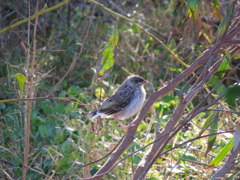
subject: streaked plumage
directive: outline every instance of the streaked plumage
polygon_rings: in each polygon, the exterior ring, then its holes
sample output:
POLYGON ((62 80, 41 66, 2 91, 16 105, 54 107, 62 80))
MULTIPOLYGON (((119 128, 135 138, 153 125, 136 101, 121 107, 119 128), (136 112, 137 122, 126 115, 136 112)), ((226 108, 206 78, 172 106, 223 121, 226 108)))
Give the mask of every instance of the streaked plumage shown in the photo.
POLYGON ((120 120, 127 119, 133 116, 140 111, 142 107, 145 100, 146 94, 144 87, 143 88, 144 84, 148 83, 148 81, 144 80, 141 76, 136 75, 130 76, 123 82, 123 83, 115 92, 114 94, 105 101, 103 103, 98 109, 90 112, 89 114, 89 118, 94 119, 98 117, 98 116, 105 117, 114 116, 114 118, 118 121, 120 125, 126 129, 129 127, 127 126, 126 126, 119 121, 120 120))

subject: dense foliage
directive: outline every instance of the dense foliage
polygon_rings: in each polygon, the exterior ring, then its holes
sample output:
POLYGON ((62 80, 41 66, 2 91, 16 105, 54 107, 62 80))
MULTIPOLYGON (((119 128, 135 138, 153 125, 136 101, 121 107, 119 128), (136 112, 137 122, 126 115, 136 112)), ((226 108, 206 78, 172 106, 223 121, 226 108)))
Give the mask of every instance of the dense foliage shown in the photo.
MULTIPOLYGON (((42 14, 38 18, 35 38, 34 33, 35 19, 18 26, 0 34, 0 103, 0 179, 6 176, 5 172, 14 179, 21 179, 22 175, 26 130, 25 121, 30 113, 30 147, 28 158, 27 179, 61 179, 83 164, 94 161, 104 156, 114 148, 125 132, 113 118, 92 121, 87 118, 87 113, 99 106, 100 102, 113 93, 113 92, 129 74, 138 74, 151 81, 153 86, 146 88, 149 97, 152 90, 161 88, 187 68, 173 56, 175 52, 185 65, 189 65, 208 48, 212 46, 216 38, 220 36, 228 24, 220 23, 228 20, 229 1, 168 0, 162 1, 147 0, 137 1, 120 1, 102 0, 103 5, 133 20, 132 22, 115 15, 90 2, 75 0, 47 13, 42 14), (32 102, 32 112, 28 112, 30 102, 32 102), (34 101, 23 98, 31 98, 31 88, 34 101), (1 100, 14 99, 8 103, 1 100), (156 40, 153 36, 159 38, 163 44, 156 40), (30 73, 34 64, 34 74, 30 73), (59 86, 54 86, 63 78, 59 86), (35 63, 31 64, 35 55, 35 63), (64 77, 67 71, 70 72, 64 77)), ((179 131, 165 148, 167 150, 199 135, 235 130, 239 119, 239 108, 240 56, 239 52, 231 56, 226 49, 214 59, 226 55, 225 59, 216 73, 186 108, 182 118, 186 117, 211 90, 212 92, 202 106, 210 104, 219 97, 224 97, 210 107, 210 109, 223 109, 227 111, 205 111, 198 114, 184 130, 179 131), (228 74, 233 68, 237 69, 233 73, 228 74)), ((224 162, 233 145, 233 132, 198 139, 166 153, 158 159, 147 173, 146 179, 209 179, 224 162)), ((122 154, 122 158, 153 141, 156 133, 164 128, 181 98, 181 89, 190 89, 192 82, 188 84, 184 81, 177 86, 175 91, 164 95, 161 99, 157 99, 138 128, 134 141, 126 151, 122 154)), ((0 10, 1 15, 0 24, 1 29, 28 17, 36 12, 37 1, 22 1, 10 0, 1 3, 0 10)), ((146 147, 120 163, 103 178, 110 179, 131 179, 139 163, 150 147, 146 147)), ((88 177, 95 174, 107 159, 100 161, 79 169, 70 177, 88 177)), ((60 0, 43 1, 39 0, 38 11, 59 4, 60 0)), ((235 178, 240 176, 239 168, 232 172, 227 177, 235 178)), ((239 166, 240 160, 238 156, 235 164, 239 166)), ((128 124, 131 120, 125 120, 123 124, 128 124)))

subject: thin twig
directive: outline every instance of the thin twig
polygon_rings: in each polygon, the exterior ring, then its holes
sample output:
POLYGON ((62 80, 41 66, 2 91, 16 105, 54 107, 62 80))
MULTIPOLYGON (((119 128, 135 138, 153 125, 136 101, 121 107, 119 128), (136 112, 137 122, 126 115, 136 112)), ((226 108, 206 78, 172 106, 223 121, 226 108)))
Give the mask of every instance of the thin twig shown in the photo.
MULTIPOLYGON (((28 157, 30 145, 29 143, 30 137, 30 132, 31 134, 30 128, 30 124, 32 108, 32 101, 29 101, 27 107, 28 105, 27 112, 27 119, 25 120, 24 127, 25 131, 24 138, 24 163, 22 175, 22 179, 25 180, 26 178, 28 167, 28 157)), ((36 55, 36 45, 37 41, 36 36, 37 36, 37 32, 38 16, 36 16, 34 27, 33 38, 33 56, 31 64, 30 74, 29 93, 30 98, 33 98, 34 94, 34 74, 35 68, 34 70, 35 65, 36 55)), ((39 1, 37 1, 36 9, 35 11, 37 14, 38 10, 38 7, 39 1)))
POLYGON ((46 13, 54 10, 63 6, 73 0, 64 0, 63 2, 56 4, 56 5, 46 9, 43 9, 37 12, 33 15, 25 19, 19 21, 13 24, 8 27, 4 28, 0 30, 0 34, 1 34, 5 32, 18 26, 30 21, 33 20, 39 16, 46 13))
POLYGON ((72 99, 57 97, 51 96, 47 96, 45 97, 41 97, 25 98, 9 99, 4 100, 0 100, 0 103, 6 103, 13 102, 28 101, 34 101, 38 100, 51 99, 58 100, 67 101, 83 106, 91 106, 96 104, 98 103, 92 104, 88 104, 76 102, 71 100, 72 99))
MULTIPOLYGON (((83 43, 81 44, 80 45, 80 51, 74 56, 73 60, 70 65, 67 71, 63 76, 55 85, 51 91, 49 92, 48 96, 52 96, 53 94, 62 82, 67 76, 70 72, 74 70, 76 62, 79 60, 81 53, 82 55, 83 48, 88 36, 89 29, 92 23, 92 18, 91 21, 88 25, 85 32, 83 39, 83 43)), ((93 11, 94 12, 95 10, 95 6, 93 11)))
MULTIPOLYGON (((175 149, 183 146, 189 143, 190 142, 192 142, 199 139, 215 135, 227 133, 234 132, 234 130, 229 130, 229 131, 214 133, 201 136, 191 139, 182 143, 171 148, 167 150, 162 152, 158 158, 159 158, 163 155, 175 149)), ((96 179, 98 179, 98 178, 103 176, 107 174, 112 171, 115 167, 123 161, 135 154, 139 152, 152 144, 157 141, 160 140, 161 139, 156 140, 148 144, 129 154, 120 160, 112 167, 106 172, 93 177, 96 179)), ((91 180, 94 178, 81 178, 78 180, 91 180)))
POLYGON ((132 23, 137 26, 143 31, 152 37, 160 43, 165 49, 169 51, 176 60, 182 65, 186 67, 188 67, 188 65, 182 61, 180 57, 175 53, 166 45, 165 45, 163 41, 158 38, 153 34, 147 30, 142 26, 138 23, 138 21, 127 17, 108 8, 102 4, 94 0, 86 0, 100 7, 108 12, 113 15, 120 18, 132 23))
POLYGON ((223 109, 208 109, 205 111, 218 111, 219 112, 220 111, 230 113, 240 114, 240 112, 238 111, 229 110, 223 109))
POLYGON ((1 171, 4 176, 5 174, 6 179, 10 180, 14 180, 13 179, 4 169, 0 168, 0 173, 1 171))
POLYGON ((43 172, 41 172, 27 165, 25 165, 28 169, 29 170, 37 173, 49 179, 50 180, 51 179, 50 176, 47 175, 43 172))
POLYGON ((82 165, 71 172, 67 175, 65 175, 67 176, 62 179, 67 180, 70 176, 84 167, 88 166, 89 165, 94 164, 106 158, 110 155, 111 155, 114 150, 115 152, 115 150, 119 145, 122 141, 125 136, 126 135, 124 135, 113 149, 108 153, 99 159, 96 160, 85 164, 83 165, 82 165))

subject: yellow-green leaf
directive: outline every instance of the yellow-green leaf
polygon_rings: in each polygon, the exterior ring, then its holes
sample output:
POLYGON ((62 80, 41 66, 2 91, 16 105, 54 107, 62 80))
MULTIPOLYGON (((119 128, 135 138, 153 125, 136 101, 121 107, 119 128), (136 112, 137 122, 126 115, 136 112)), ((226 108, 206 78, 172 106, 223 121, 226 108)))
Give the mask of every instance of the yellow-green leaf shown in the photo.
POLYGON ((199 1, 197 0, 186 0, 186 2, 189 7, 188 11, 189 17, 191 17, 195 20, 196 20, 197 8, 199 1))
POLYGON ((215 166, 219 164, 224 159, 228 153, 232 148, 234 144, 234 138, 232 138, 222 149, 221 151, 210 164, 211 166, 215 166))
POLYGON ((97 99, 101 100, 105 95, 105 92, 103 88, 96 88, 95 93, 95 97, 96 95, 97 99))
POLYGON ((114 28, 113 32, 109 39, 109 42, 106 44, 105 49, 102 54, 101 66, 101 70, 97 73, 101 76, 103 76, 105 72, 106 71, 110 69, 114 64, 114 50, 118 43, 118 29, 116 28, 114 28))
POLYGON ((14 75, 17 81, 19 86, 21 96, 24 92, 24 89, 26 81, 26 76, 20 73, 18 73, 14 75))
POLYGON ((230 65, 229 65, 231 58, 230 54, 228 53, 223 61, 220 66, 218 70, 219 71, 226 71, 230 69, 230 65))

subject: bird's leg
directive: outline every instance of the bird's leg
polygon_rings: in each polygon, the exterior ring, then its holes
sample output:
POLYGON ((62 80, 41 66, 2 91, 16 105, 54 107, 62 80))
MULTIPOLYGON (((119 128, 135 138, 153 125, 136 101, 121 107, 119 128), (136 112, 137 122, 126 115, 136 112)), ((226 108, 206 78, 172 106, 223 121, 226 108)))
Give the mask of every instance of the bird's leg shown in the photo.
POLYGON ((125 125, 121 122, 120 121, 118 117, 116 116, 114 116, 114 117, 118 123, 119 123, 121 127, 125 129, 127 131, 128 130, 128 126, 125 125))
POLYGON ((117 116, 114 116, 114 117, 118 123, 119 123, 121 127, 125 129, 127 131, 129 127, 135 126, 136 125, 131 123, 127 125, 127 126, 122 123, 117 116))

